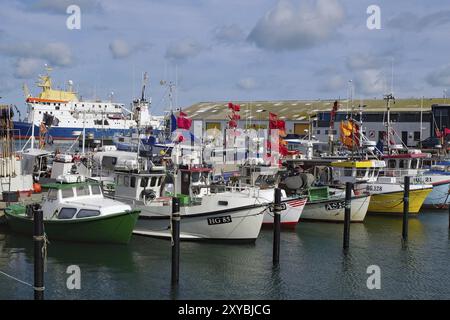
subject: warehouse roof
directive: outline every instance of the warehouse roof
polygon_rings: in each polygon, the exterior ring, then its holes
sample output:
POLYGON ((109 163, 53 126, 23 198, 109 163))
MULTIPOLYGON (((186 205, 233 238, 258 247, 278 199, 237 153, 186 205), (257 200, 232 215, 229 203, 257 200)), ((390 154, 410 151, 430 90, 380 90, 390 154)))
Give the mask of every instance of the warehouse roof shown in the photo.
MULTIPOLYGON (((242 120, 252 119, 253 120, 268 120, 269 112, 277 114, 281 119, 298 120, 306 120, 308 116, 312 116, 321 111, 330 111, 335 100, 282 100, 278 101, 237 101, 215 102, 200 102, 182 110, 187 113, 189 118, 205 120, 222 120, 226 119, 230 112, 228 108, 228 103, 232 102, 241 106, 240 116, 242 120)), ((416 111, 420 111, 421 107, 421 99, 396 99, 395 104, 391 101, 391 111, 405 112, 416 111)), ((382 99, 371 99, 362 101, 354 100, 353 105, 356 112, 360 103, 365 106, 363 110, 367 112, 385 111, 386 107, 386 101, 382 99)), ((431 111, 431 104, 443 104, 447 102, 445 98, 426 98, 423 102, 423 111, 431 111)), ((340 104, 339 111, 344 111, 351 110, 351 104, 346 100, 340 100, 340 104)))

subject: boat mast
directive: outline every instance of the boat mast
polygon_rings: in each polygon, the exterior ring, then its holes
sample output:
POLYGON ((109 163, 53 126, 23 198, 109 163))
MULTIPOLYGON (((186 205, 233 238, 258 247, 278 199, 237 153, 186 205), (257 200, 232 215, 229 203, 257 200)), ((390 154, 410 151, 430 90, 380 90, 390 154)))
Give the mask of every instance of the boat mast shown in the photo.
POLYGON ((86 127, 85 123, 86 121, 85 113, 86 113, 84 108, 83 113, 83 132, 82 149, 82 155, 86 154, 85 153, 85 138, 86 132, 85 127, 86 127))

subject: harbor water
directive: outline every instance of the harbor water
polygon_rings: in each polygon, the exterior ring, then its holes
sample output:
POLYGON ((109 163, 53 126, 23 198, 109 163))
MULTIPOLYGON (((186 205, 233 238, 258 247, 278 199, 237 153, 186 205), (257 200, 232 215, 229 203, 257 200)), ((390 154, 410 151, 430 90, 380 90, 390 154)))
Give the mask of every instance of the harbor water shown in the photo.
MULTIPOLYGON (((345 254, 342 249, 343 224, 300 222, 295 231, 283 231, 281 235, 280 267, 273 269, 272 264, 272 229, 263 229, 255 244, 231 244, 183 242, 181 246, 180 269, 180 283, 175 292, 170 285, 171 250, 170 241, 136 236, 126 246, 66 243, 49 240, 45 279, 45 299, 289 299, 448 299, 450 295, 450 274, 448 270, 450 262, 448 215, 446 210, 425 211, 409 221, 409 239, 406 246, 401 241, 402 220, 401 216, 367 216, 365 222, 351 225, 350 250, 345 254), (81 272, 80 289, 68 289, 67 280, 70 275, 66 269, 72 265, 78 266, 81 272), (373 265, 380 267, 380 289, 368 289, 367 280, 372 275, 367 273, 367 268, 373 265)), ((28 283, 33 283, 33 240, 28 237, 11 233, 5 226, 0 226, 0 270, 28 283)), ((33 299, 33 291, 30 287, 0 274, 0 299, 33 299)))

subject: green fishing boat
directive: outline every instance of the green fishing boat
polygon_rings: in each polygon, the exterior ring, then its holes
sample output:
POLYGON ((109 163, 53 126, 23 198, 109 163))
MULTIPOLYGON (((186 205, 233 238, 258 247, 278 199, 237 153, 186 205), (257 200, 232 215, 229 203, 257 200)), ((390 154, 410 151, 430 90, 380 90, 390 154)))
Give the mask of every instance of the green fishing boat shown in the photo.
MULTIPOLYGON (((56 183, 42 185, 49 190, 42 203, 45 233, 50 241, 55 240, 100 243, 116 243, 125 244, 129 242, 140 211, 134 210, 128 205, 112 199, 105 198, 99 185, 94 182, 87 182, 77 177, 74 183, 72 177, 65 176, 63 180, 56 183)), ((33 222, 32 213, 25 205, 16 204, 5 208, 5 214, 8 224, 13 231, 31 235, 33 231, 33 222)))

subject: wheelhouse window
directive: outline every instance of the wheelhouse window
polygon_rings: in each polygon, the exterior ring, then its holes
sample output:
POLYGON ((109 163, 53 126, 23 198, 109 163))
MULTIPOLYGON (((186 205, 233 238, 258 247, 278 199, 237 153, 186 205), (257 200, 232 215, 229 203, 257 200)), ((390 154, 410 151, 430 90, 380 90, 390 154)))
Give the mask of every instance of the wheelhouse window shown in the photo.
POLYGON ((392 168, 396 168, 396 160, 394 159, 390 159, 388 162, 388 167, 392 169, 392 168))
POLYGON ((405 165, 407 161, 405 160, 400 160, 399 163, 399 168, 404 169, 405 167, 405 165))
POLYGON ((61 190, 62 194, 62 198, 69 198, 74 197, 74 193, 72 188, 68 188, 70 189, 65 189, 61 190))
POLYGON ((86 186, 79 186, 76 188, 76 192, 78 197, 80 196, 84 196, 89 195, 89 188, 86 184, 86 186))
POLYGON ((48 194, 47 196, 48 200, 57 200, 58 190, 56 189, 49 189, 48 194))
POLYGON ((91 185, 91 189, 92 195, 101 195, 101 189, 99 185, 91 185))
POLYGON ((353 171, 352 168, 344 168, 344 176, 349 177, 351 177, 353 175, 353 171))
POLYGON ((128 176, 124 176, 124 185, 128 187, 130 186, 130 177, 128 176))
POLYGON ((76 217, 78 218, 82 218, 98 216, 100 215, 100 211, 99 210, 81 209, 78 213, 76 217))
POLYGON ((140 186, 140 187, 144 188, 148 186, 149 177, 148 179, 148 177, 144 177, 141 179, 140 186))
POLYGON ((134 176, 130 178, 130 187, 135 188, 136 186, 136 176, 135 178, 134 176))
POLYGON ((58 219, 72 219, 74 216, 77 210, 76 208, 61 208, 61 209, 58 214, 58 219))
POLYGON ((418 160, 416 159, 412 159, 411 162, 411 168, 413 169, 417 169, 418 167, 418 160))
POLYGON ((366 169, 358 169, 357 172, 357 177, 360 178, 361 178, 365 177, 366 173, 366 169))
POLYGON ((157 179, 157 177, 152 177, 151 180, 150 186, 153 187, 155 187, 157 179))

